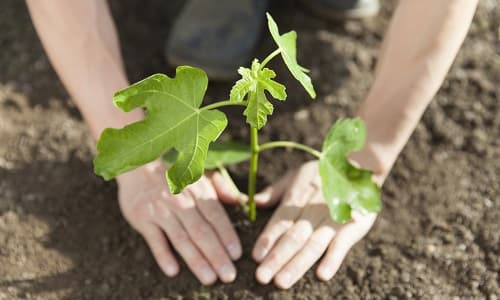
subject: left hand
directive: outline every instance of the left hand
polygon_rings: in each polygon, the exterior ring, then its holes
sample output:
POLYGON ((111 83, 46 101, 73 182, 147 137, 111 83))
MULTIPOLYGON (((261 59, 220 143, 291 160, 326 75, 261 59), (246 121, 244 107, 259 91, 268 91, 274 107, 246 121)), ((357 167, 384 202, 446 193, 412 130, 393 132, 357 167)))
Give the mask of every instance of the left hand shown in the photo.
POLYGON ((260 205, 271 205, 281 200, 280 205, 259 237, 253 249, 253 257, 260 264, 256 272, 256 279, 263 284, 268 284, 274 277, 274 282, 279 288, 288 289, 303 276, 308 269, 325 254, 318 267, 316 273, 320 280, 329 281, 338 270, 346 255, 352 246, 367 234, 376 219, 376 214, 361 215, 353 212, 353 220, 343 224, 337 223, 331 219, 328 207, 322 195, 317 161, 313 161, 303 165, 298 171, 287 175, 277 183, 267 188, 255 197, 255 202, 260 205))

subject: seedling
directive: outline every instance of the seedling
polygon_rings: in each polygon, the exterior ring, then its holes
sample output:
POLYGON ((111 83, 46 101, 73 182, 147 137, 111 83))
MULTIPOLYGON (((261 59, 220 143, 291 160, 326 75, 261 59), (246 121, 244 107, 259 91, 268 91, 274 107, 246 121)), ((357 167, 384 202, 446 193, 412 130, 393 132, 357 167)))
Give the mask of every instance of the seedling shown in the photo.
POLYGON ((278 47, 261 62, 255 58, 250 68, 240 67, 238 71, 242 78, 235 83, 231 90, 229 99, 201 106, 208 83, 207 75, 203 70, 187 66, 177 67, 175 77, 171 78, 163 74, 155 74, 116 93, 113 99, 115 105, 126 112, 139 108, 146 108, 147 114, 144 120, 130 124, 120 129, 109 128, 103 131, 97 145, 98 154, 94 161, 95 173, 109 180, 122 173, 150 162, 166 154, 166 160, 172 164, 165 175, 172 194, 181 193, 185 187, 197 181, 207 169, 218 169, 230 179, 224 165, 250 159, 248 179, 248 201, 245 205, 250 221, 256 218, 255 196, 259 154, 263 151, 279 147, 294 148, 308 153, 319 160, 319 170, 323 195, 328 204, 331 216, 336 222, 345 222, 351 219, 351 210, 365 213, 380 211, 380 188, 371 180, 372 172, 352 166, 347 157, 350 152, 360 150, 364 144, 367 129, 361 119, 345 119, 337 121, 330 129, 323 143, 321 151, 292 141, 276 141, 259 144, 258 132, 267 122, 267 117, 273 113, 273 104, 268 100, 268 96, 281 101, 286 100, 285 86, 275 81, 275 72, 265 66, 275 57, 280 55, 293 76, 314 100, 316 94, 307 70, 299 65, 296 58, 296 32, 292 31, 281 35, 273 18, 267 13, 269 31, 278 47), (229 123, 225 114, 217 109, 226 106, 241 106, 245 108, 243 112, 250 130, 250 145, 215 142, 229 123))

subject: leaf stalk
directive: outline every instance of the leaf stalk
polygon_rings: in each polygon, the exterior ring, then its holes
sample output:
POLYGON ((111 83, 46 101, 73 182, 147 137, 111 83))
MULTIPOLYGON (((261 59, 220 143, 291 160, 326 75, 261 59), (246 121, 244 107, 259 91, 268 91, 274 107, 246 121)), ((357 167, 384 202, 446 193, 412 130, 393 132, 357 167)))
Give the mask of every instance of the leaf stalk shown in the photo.
POLYGON ((266 64, 276 56, 281 53, 281 49, 279 48, 278 48, 267 56, 262 62, 260 68, 262 70, 266 64))
POLYGON ((271 142, 265 143, 259 146, 259 151, 262 151, 274 148, 282 147, 285 148, 291 148, 301 150, 310 154, 314 156, 319 159, 321 156, 321 152, 318 151, 308 146, 298 143, 291 141, 273 141, 275 142, 271 142))
POLYGON ((220 101, 201 107, 200 110, 208 110, 215 109, 220 107, 229 106, 247 106, 248 102, 246 101, 237 101, 223 100, 225 101, 220 101))

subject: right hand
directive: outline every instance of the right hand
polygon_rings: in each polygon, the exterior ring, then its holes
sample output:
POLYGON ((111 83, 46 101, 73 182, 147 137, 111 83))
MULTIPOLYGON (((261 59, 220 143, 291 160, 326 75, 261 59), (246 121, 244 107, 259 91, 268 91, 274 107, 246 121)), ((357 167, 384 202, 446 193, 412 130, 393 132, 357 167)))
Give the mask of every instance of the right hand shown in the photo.
POLYGON ((218 278, 225 283, 234 281, 236 277, 236 270, 232 262, 240 257, 242 253, 241 243, 226 213, 219 200, 233 202, 231 189, 223 180, 210 180, 204 175, 200 180, 186 188, 181 194, 175 195, 170 193, 165 177, 165 170, 161 161, 156 161, 123 174, 118 177, 119 197, 120 208, 127 222, 144 237, 157 263, 165 274, 170 277, 177 275, 179 271, 179 266, 166 239, 180 255, 201 283, 205 285, 213 284, 218 278))

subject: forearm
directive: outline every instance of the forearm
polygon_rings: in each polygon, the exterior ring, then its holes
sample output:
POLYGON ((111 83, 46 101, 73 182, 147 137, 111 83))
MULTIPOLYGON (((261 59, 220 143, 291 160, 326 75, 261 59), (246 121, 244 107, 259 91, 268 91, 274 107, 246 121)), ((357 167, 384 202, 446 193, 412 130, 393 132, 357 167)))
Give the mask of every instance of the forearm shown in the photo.
POLYGON ((409 138, 425 109, 441 85, 464 39, 470 25, 478 0, 449 0, 445 1, 423 0, 401 0, 386 34, 380 54, 373 84, 358 113, 359 117, 365 120, 368 130, 367 143, 365 149, 353 155, 353 159, 366 168, 373 169, 381 182, 386 177, 397 157, 409 138))
POLYGON ((113 93, 129 84, 125 74, 115 27, 106 1, 100 0, 27 0, 28 7, 35 27, 54 68, 68 91, 82 113, 96 139, 105 127, 120 127, 143 116, 141 111, 124 114, 112 105, 112 99, 113 93))

